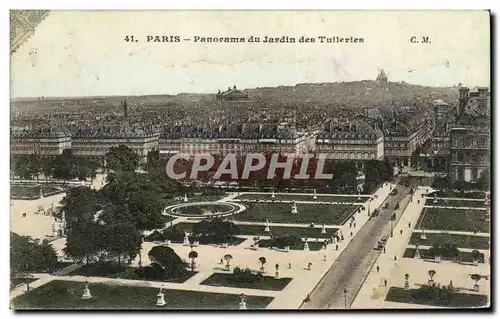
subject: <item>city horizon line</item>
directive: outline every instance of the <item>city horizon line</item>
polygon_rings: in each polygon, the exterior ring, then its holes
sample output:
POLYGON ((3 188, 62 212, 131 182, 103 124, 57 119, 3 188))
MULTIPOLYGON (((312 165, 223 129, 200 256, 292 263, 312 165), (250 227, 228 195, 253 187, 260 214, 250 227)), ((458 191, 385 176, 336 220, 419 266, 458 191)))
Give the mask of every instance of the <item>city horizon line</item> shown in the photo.
MULTIPOLYGON (((46 100, 57 99, 80 99, 101 98, 134 97, 157 96, 175 96, 192 94, 197 95, 214 95, 218 93, 213 91, 207 92, 190 92, 184 91, 177 93, 161 93, 139 94, 118 94, 100 95, 58 96, 30 96, 10 97, 10 102, 14 102, 32 100, 36 100, 42 98, 46 100)), ((262 86, 252 87, 248 87, 241 89, 236 86, 236 90, 250 90, 270 88, 292 87, 296 87, 300 85, 336 84, 337 83, 371 82, 377 82, 377 80, 369 79, 362 79, 364 80, 346 81, 324 82, 300 82, 293 85, 262 86)), ((386 83, 403 84, 423 87, 444 89, 457 87, 456 85, 450 86, 451 85, 436 86, 419 84, 403 81, 389 81, 386 83)), ((490 86, 476 85, 470 86, 466 85, 462 85, 462 87, 476 88, 483 87, 490 88, 490 86)), ((229 87, 234 86, 234 84, 229 86, 229 87)))

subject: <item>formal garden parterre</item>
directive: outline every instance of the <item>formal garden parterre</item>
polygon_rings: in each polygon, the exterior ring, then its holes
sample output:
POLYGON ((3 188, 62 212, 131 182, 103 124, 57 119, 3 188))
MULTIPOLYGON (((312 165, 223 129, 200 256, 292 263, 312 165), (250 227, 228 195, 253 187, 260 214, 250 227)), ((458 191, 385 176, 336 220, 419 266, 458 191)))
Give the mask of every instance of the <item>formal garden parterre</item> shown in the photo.
POLYGON ((455 209, 443 208, 425 208, 421 214, 417 223, 418 229, 449 230, 449 231, 484 232, 490 232, 490 223, 486 217, 486 210, 455 209))
MULTIPOLYGON (((12 300, 12 307, 17 310, 24 309, 42 309, 46 310, 55 309, 59 310, 90 309, 112 309, 129 310, 134 309, 141 310, 152 309, 156 310, 179 309, 237 309, 240 301, 240 294, 231 294, 170 289, 163 289, 164 297, 166 304, 161 308, 156 305, 159 288, 134 286, 116 285, 96 283, 89 283, 89 289, 93 297, 87 300, 82 299, 83 283, 68 281, 55 280, 26 294, 12 300)), ((256 296, 246 296, 247 309, 264 309, 274 298, 270 297, 256 296)))

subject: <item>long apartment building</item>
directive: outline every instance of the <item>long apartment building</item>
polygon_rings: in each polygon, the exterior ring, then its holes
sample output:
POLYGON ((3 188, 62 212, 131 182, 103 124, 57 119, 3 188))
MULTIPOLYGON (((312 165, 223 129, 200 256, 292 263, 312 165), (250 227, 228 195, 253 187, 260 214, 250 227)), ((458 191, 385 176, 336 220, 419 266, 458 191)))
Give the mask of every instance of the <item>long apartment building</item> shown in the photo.
POLYGON ((285 125, 275 124, 207 124, 203 125, 180 125, 168 127, 161 133, 159 140, 160 154, 184 153, 193 156, 199 153, 205 153, 225 155, 231 153, 239 155, 243 155, 247 153, 280 153, 289 156, 298 156, 307 150, 307 142, 308 138, 307 134, 299 132, 292 128, 285 125))
POLYGON ((10 147, 11 155, 21 155, 38 154, 42 156, 55 156, 61 154, 66 149, 72 148, 71 132, 60 129, 48 127, 31 128, 25 127, 11 127, 10 132, 10 147))

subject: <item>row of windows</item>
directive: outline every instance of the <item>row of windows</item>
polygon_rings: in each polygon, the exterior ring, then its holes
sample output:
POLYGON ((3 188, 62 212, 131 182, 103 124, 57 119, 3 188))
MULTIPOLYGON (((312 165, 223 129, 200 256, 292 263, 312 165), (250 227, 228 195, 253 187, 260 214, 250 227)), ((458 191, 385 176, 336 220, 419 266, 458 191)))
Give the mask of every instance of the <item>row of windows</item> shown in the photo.
POLYGON ((452 146, 455 147, 487 147, 486 138, 482 137, 475 138, 467 136, 468 137, 453 137, 452 140, 452 146))
POLYGON ((470 163, 468 162, 477 163, 485 163, 487 158, 485 154, 479 154, 475 152, 470 153, 466 152, 452 152, 452 160, 453 162, 457 162, 470 163))

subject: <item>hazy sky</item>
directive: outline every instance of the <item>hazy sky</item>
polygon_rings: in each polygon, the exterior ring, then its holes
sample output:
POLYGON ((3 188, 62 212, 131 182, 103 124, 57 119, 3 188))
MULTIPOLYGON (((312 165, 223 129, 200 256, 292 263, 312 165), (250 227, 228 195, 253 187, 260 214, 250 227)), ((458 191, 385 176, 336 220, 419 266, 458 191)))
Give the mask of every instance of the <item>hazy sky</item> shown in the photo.
POLYGON ((404 81, 416 84, 436 86, 451 86, 459 82, 471 86, 489 86, 490 63, 489 18, 487 11, 420 11, 412 12, 354 11, 294 12, 264 11, 250 12, 182 11, 53 11, 38 27, 34 35, 11 56, 11 97, 163 94, 174 94, 182 92, 213 92, 236 84, 240 88, 287 85, 305 82, 327 82, 375 79, 379 68, 384 68, 391 81, 404 81), (236 37, 265 36, 316 37, 316 43, 275 44, 223 43, 146 43, 146 35, 177 35, 183 38, 232 36, 236 37), (319 44, 317 36, 361 37, 365 40, 362 44, 319 44), (411 36, 428 36, 431 44, 411 44, 411 36), (134 35, 140 42, 132 43, 123 41, 126 35, 134 35))

